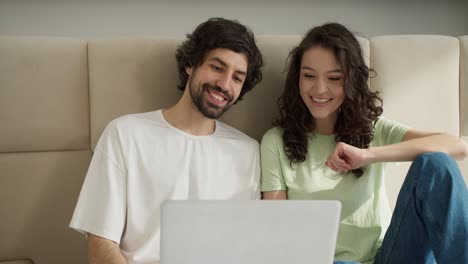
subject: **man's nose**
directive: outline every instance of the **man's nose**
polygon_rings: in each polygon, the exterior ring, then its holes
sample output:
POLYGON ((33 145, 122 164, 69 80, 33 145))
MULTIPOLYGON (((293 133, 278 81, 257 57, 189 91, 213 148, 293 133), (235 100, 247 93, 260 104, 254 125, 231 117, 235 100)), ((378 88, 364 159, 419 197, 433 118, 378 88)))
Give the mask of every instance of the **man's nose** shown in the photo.
POLYGON ((228 90, 231 80, 230 75, 228 74, 221 74, 217 80, 216 85, 222 89, 226 91, 227 90, 228 90))

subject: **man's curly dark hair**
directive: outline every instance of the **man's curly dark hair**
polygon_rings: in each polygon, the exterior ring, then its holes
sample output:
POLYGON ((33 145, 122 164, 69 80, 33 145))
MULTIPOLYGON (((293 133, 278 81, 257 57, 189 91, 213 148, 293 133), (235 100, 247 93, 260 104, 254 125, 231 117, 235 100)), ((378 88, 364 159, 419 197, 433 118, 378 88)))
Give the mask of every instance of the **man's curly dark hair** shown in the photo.
MULTIPOLYGON (((340 108, 334 130, 336 137, 336 142, 343 142, 359 148, 368 148, 373 138, 373 125, 382 113, 382 99, 378 97, 378 92, 371 92, 368 85, 369 78, 375 76, 375 71, 367 67, 364 61, 362 51, 359 43, 353 34, 343 25, 336 23, 328 23, 310 30, 302 40, 300 44, 291 51, 288 58, 288 71, 284 90, 282 95, 278 100, 280 117, 272 124, 283 128, 283 138, 286 154, 291 163, 302 162, 306 160, 308 138, 307 133, 314 131, 314 119, 302 99, 299 90, 299 82, 301 62, 304 53, 311 48, 317 46, 329 49, 334 53, 336 60, 344 74, 344 85, 345 99, 340 108)), ((363 173, 363 168, 351 170, 354 175, 360 177, 363 173)))
POLYGON ((180 82, 177 89, 184 90, 189 77, 186 71, 186 67, 198 67, 203 63, 206 55, 209 51, 220 48, 228 49, 237 53, 242 53, 247 57, 248 61, 247 75, 241 91, 239 97, 236 102, 242 99, 243 95, 249 91, 258 83, 262 80, 262 74, 260 69, 263 64, 262 56, 256 44, 253 33, 245 26, 234 20, 230 20, 222 18, 211 18, 198 26, 192 34, 187 34, 187 40, 182 43, 178 48, 176 52, 180 82))

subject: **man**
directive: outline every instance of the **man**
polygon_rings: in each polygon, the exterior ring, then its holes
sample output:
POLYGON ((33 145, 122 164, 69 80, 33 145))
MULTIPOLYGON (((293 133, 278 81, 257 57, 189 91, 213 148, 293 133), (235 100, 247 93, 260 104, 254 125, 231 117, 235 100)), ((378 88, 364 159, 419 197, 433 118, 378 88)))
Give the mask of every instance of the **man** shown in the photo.
POLYGON ((259 182, 260 172, 258 143, 241 132, 216 120, 263 78, 260 69, 263 62, 251 31, 237 22, 220 18, 212 18, 200 25, 178 49, 176 54, 180 79, 179 89, 185 91, 178 103, 170 108, 147 113, 127 115, 112 121, 105 129, 96 147, 70 226, 75 229, 88 235, 88 258, 90 263, 159 263, 160 217, 160 207, 163 201, 174 199, 259 199, 259 182))

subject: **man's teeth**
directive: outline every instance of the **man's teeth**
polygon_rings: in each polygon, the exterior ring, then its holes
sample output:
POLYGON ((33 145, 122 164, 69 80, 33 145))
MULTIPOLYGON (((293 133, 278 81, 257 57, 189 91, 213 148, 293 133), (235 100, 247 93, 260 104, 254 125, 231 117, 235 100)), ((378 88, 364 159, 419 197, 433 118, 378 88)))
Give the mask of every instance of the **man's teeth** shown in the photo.
POLYGON ((331 98, 327 99, 312 98, 313 100, 314 101, 319 103, 323 103, 333 100, 331 98))
POLYGON ((225 99, 221 96, 212 92, 210 92, 210 95, 217 100, 222 101, 225 99))

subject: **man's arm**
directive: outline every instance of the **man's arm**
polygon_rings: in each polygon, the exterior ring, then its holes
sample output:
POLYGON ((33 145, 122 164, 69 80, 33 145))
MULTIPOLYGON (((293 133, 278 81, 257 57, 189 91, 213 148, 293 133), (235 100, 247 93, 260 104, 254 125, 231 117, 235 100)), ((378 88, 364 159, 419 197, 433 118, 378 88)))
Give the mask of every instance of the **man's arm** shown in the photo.
POLYGON ((118 244, 110 240, 103 238, 90 234, 88 234, 88 264, 125 264, 127 263, 121 252, 118 244))

